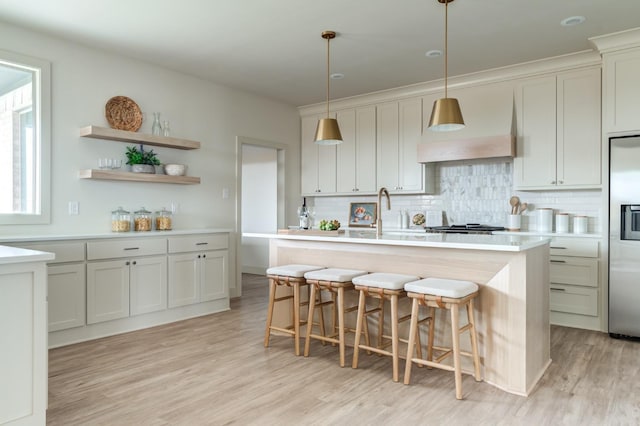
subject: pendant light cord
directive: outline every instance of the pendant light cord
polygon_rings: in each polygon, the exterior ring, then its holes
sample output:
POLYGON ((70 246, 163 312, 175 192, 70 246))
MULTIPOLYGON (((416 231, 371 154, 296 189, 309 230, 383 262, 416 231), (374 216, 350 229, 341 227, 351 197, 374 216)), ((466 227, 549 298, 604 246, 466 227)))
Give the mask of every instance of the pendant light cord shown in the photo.
POLYGON ((445 71, 445 98, 448 98, 448 93, 447 89, 448 83, 448 6, 449 0, 446 0, 445 5, 445 67, 444 65, 445 71))
POLYGON ((326 95, 327 101, 327 118, 330 118, 329 106, 330 92, 330 37, 327 37, 327 97, 326 95))

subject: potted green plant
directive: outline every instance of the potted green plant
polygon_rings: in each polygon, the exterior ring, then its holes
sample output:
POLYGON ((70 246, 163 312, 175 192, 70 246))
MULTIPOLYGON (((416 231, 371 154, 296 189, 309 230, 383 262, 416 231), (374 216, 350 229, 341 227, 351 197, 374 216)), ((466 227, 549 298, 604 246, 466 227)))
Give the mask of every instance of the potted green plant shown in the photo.
POLYGON ((160 162, 153 150, 145 150, 141 143, 139 149, 135 146, 131 146, 126 149, 127 165, 131 165, 132 172, 141 173, 155 173, 155 166, 160 164, 160 162))

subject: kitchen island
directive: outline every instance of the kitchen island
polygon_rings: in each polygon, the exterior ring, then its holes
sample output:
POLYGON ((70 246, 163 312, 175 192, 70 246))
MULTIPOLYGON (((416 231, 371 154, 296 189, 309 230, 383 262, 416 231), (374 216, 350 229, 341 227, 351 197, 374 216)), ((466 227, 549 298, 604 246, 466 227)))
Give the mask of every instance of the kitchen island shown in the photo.
MULTIPOLYGON (((476 307, 476 316, 483 381, 511 393, 526 396, 532 391, 550 363, 549 290, 549 238, 496 235, 435 234, 391 232, 378 236, 371 230, 350 230, 343 234, 327 236, 247 233, 242 236, 270 238, 270 266, 296 263, 365 270, 369 272, 388 272, 473 281, 480 285, 480 293, 476 307)), ((437 325, 436 339, 445 342, 449 334, 437 325)), ((446 316, 438 316, 437 321, 446 321, 446 316)))

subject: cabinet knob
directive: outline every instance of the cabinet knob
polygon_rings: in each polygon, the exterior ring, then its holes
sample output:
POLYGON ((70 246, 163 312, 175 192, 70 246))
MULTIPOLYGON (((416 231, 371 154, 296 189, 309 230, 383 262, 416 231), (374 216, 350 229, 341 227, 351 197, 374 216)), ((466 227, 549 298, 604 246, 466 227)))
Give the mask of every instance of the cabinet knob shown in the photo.
POLYGON ((557 182, 560 184, 563 184, 563 181, 561 180, 557 182))
POLYGON ((135 265, 138 263, 135 261, 133 261, 132 264, 135 265))
POLYGON ((315 192, 318 193, 322 191, 320 189, 316 189, 315 192))
POLYGON ((551 181, 551 184, 556 184, 556 183, 555 179, 554 181, 551 181))
POLYGON ((206 258, 206 254, 205 254, 201 257, 206 258))
POLYGON ((128 266, 130 265, 130 262, 128 261, 126 261, 125 265, 128 266))
POLYGON ((199 258, 201 258, 201 255, 196 256, 199 258))

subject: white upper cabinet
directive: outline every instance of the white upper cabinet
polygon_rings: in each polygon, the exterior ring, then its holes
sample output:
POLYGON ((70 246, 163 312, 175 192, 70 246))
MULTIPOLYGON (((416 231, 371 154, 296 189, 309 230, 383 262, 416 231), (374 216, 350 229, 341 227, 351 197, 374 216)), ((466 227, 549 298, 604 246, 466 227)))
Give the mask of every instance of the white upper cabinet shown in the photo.
POLYGON ((605 124, 605 132, 619 132, 640 131, 640 49, 633 49, 604 55, 604 74, 605 124))
MULTIPOLYGON (((377 186, 385 187, 392 193, 416 193, 433 192, 433 181, 431 174, 425 171, 425 165, 417 162, 417 150, 422 134, 422 98, 413 98, 404 100, 382 103, 377 106, 377 186), (424 178, 428 175, 429 179, 424 178)), ((430 173, 433 169, 429 168, 430 173)))
POLYGON ((524 80, 516 85, 517 137, 517 156, 514 161, 514 186, 518 189, 559 189, 598 188, 601 184, 601 80, 599 67, 524 80))
POLYGON ((376 106, 365 107, 338 111, 337 118, 344 142, 337 146, 337 192, 341 194, 370 194, 376 192, 376 106))
POLYGON ((336 146, 332 145, 326 146, 314 144, 314 138, 317 126, 318 120, 327 115, 310 115, 301 118, 301 191, 303 196, 308 196, 331 195, 336 193, 336 146))

